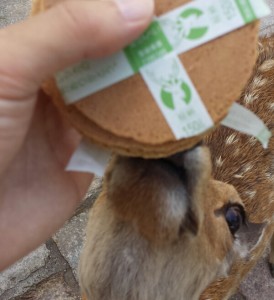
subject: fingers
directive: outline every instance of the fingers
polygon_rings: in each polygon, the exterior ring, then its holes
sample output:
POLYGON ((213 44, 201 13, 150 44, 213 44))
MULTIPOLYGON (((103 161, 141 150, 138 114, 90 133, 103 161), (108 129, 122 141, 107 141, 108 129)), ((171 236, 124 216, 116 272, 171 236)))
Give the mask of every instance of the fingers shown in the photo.
POLYGON ((7 166, 22 145, 30 124, 36 101, 37 93, 42 82, 56 72, 87 57, 95 58, 111 54, 124 46, 137 37, 146 27, 149 23, 153 13, 153 0, 81 0, 77 1, 67 0, 36 16, 22 23, 0 30, 0 132, 0 175, 7 166))
POLYGON ((65 1, 59 4, 42 14, 36 16, 23 23, 11 27, 0 32, 0 46, 1 50, 0 65, 0 72, 17 80, 23 87, 25 92, 35 91, 43 80, 57 71, 84 58, 96 58, 108 55, 118 50, 136 38, 146 27, 150 22, 153 12, 153 4, 152 0, 119 0, 113 1, 109 0, 101 1, 65 1))

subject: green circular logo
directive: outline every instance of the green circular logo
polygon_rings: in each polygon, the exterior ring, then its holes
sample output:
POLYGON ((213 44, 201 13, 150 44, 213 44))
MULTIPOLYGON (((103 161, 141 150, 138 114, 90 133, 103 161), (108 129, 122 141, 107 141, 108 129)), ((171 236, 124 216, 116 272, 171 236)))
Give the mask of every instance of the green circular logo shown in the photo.
POLYGON ((189 86, 184 82, 180 83, 178 81, 177 86, 175 86, 171 89, 167 89, 164 87, 162 87, 161 92, 161 98, 165 106, 173 110, 175 109, 175 104, 174 97, 178 97, 181 100, 188 104, 191 102, 191 90, 189 86))
POLYGON ((192 40, 198 39, 202 37, 206 34, 208 30, 208 26, 205 26, 199 25, 199 19, 203 16, 203 12, 199 9, 195 8, 189 8, 182 12, 178 18, 176 22, 177 26, 177 30, 181 33, 183 33, 182 36, 187 39, 192 40))

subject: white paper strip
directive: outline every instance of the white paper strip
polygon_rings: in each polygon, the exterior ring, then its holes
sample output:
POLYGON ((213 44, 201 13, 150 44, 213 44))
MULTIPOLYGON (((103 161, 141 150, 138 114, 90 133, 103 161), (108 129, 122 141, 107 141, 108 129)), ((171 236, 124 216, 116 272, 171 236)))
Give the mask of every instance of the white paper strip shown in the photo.
POLYGON ((271 13, 271 10, 266 1, 261 1, 263 2, 256 0, 249 0, 252 6, 254 12, 258 18, 261 18, 267 16, 271 13))
POLYGON ((154 20, 158 21, 160 29, 152 25, 151 30, 147 30, 142 36, 122 51, 107 58, 96 60, 87 60, 79 64, 73 66, 61 72, 56 75, 57 84, 64 97, 65 101, 69 104, 78 101, 88 95, 96 92, 114 84, 131 76, 138 71, 136 68, 140 63, 140 61, 146 61, 150 62, 150 57, 159 58, 159 52, 164 56, 169 52, 162 43, 164 38, 170 43, 170 47, 178 54, 182 53, 208 42, 241 27, 250 22, 263 17, 269 14, 270 10, 263 0, 196 0, 189 3, 167 13, 154 20), (125 55, 130 47, 130 55, 125 55), (157 43, 161 46, 157 48, 157 43))
POLYGON ((85 172, 95 174, 101 177, 103 176, 108 163, 110 159, 111 155, 110 151, 106 151, 87 141, 83 140, 78 147, 71 158, 66 168, 66 171, 72 171, 85 172))
POLYGON ((134 73, 124 53, 120 52, 104 59, 94 61, 92 60, 86 60, 69 68, 64 71, 60 72, 56 75, 56 82, 67 104, 75 103, 76 101, 105 88, 106 86, 110 86, 133 75, 134 73))
POLYGON ((234 0, 209 0, 203 1, 193 1, 182 7, 180 7, 166 14, 159 18, 159 21, 164 31, 175 51, 179 54, 190 50, 208 42, 245 25, 245 22, 234 0))
MULTIPOLYGON (((71 158, 69 163, 66 168, 67 171, 71 171, 86 172, 90 173, 95 174, 102 177, 104 173, 111 156, 111 153, 96 146, 87 141, 83 140, 71 158)), ((272 136, 272 134, 265 125, 260 118, 258 118, 255 114, 239 104, 235 103, 232 107, 228 115, 221 123, 223 125, 241 132, 247 134, 254 136, 261 142, 264 148, 268 147, 269 140, 272 136)))
POLYGON ((148 87, 174 134, 177 139, 185 138, 197 135, 214 126, 214 124, 203 103, 192 82, 184 68, 180 60, 175 53, 171 53, 163 58, 143 67, 140 71, 148 87))
POLYGON ((223 125, 241 132, 256 137, 260 141, 264 148, 268 147, 269 140, 272 136, 272 134, 260 118, 254 114, 254 113, 242 106, 237 103, 234 103, 230 110, 229 114, 227 116, 221 123, 223 125))

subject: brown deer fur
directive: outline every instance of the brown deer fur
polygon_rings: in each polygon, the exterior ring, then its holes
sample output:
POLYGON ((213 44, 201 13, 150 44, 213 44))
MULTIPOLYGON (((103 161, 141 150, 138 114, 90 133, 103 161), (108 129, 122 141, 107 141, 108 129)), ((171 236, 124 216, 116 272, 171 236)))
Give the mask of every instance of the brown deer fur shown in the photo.
MULTIPOLYGON (((268 150, 264 150, 258 142, 253 138, 229 129, 221 127, 206 139, 206 143, 208 144, 211 151, 213 166, 213 177, 233 185, 238 192, 245 206, 249 221, 257 223, 264 223, 265 227, 257 243, 250 252, 248 260, 239 260, 235 261, 228 276, 215 281, 208 288, 203 294, 201 299, 206 300, 228 299, 226 298, 233 294, 244 277, 252 268, 260 257, 269 243, 274 229, 273 217, 274 209, 274 138, 271 138, 268 150)), ((258 48, 258 59, 252 75, 238 102, 256 113, 267 125, 270 130, 274 133, 274 37, 268 37, 260 40, 258 48)), ((274 264, 274 241, 273 244, 270 257, 270 262, 274 264)))
POLYGON ((150 160, 116 157, 113 161, 106 176, 103 191, 91 212, 87 235, 87 242, 82 259, 81 270, 81 281, 82 287, 88 299, 98 300, 102 299, 121 300, 178 299, 178 295, 182 295, 182 299, 197 299, 205 287, 219 274, 225 275, 233 256, 238 256, 237 248, 233 247, 233 239, 220 210, 230 201, 241 204, 240 198, 232 186, 210 179, 211 165, 209 153, 206 147, 198 147, 191 151, 176 155, 169 160, 150 160), (184 174, 179 174, 177 168, 186 169, 184 174))
MULTIPOLYGON (((256 139, 227 128, 220 127, 204 140, 211 152, 211 158, 207 147, 203 146, 160 160, 147 160, 134 158, 115 157, 112 161, 105 177, 103 190, 91 211, 87 231, 87 240, 81 259, 80 275, 81 287, 88 300, 164 300, 227 299, 236 289, 242 279, 254 265, 266 247, 274 230, 273 219, 274 205, 273 196, 274 172, 273 157, 274 139, 272 138, 268 149, 264 150, 256 139), (248 219, 254 223, 264 224, 258 232, 260 236, 249 250, 239 236, 233 237, 229 230, 222 211, 230 203, 244 205, 248 219)), ((274 38, 267 38, 259 42, 259 56, 254 72, 241 97, 239 102, 259 115, 271 130, 274 131, 274 38)))

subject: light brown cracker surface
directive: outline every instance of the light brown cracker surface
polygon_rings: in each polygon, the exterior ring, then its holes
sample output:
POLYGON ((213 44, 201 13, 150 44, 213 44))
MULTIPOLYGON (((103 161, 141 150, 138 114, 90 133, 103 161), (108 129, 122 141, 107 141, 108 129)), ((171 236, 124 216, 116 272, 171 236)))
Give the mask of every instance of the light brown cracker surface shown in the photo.
MULTIPOLYGON (((60 103, 64 101, 53 83, 47 90, 53 96, 54 100, 62 110, 66 110, 65 114, 76 128, 95 143, 123 154, 136 156, 153 157, 166 156, 192 146, 201 140, 202 135, 186 139, 176 140, 172 132, 139 74, 137 74, 104 90, 89 96, 74 104, 66 107, 60 103)), ((249 77, 256 59, 256 52, 258 23, 254 23, 179 56, 194 84, 215 124, 217 124, 224 118, 233 102, 240 96, 241 91, 249 77)), ((157 0, 156 5, 156 14, 159 15, 171 9, 188 2, 188 0, 157 0)), ((52 4, 53 0, 37 0, 34 13, 52 4)))

